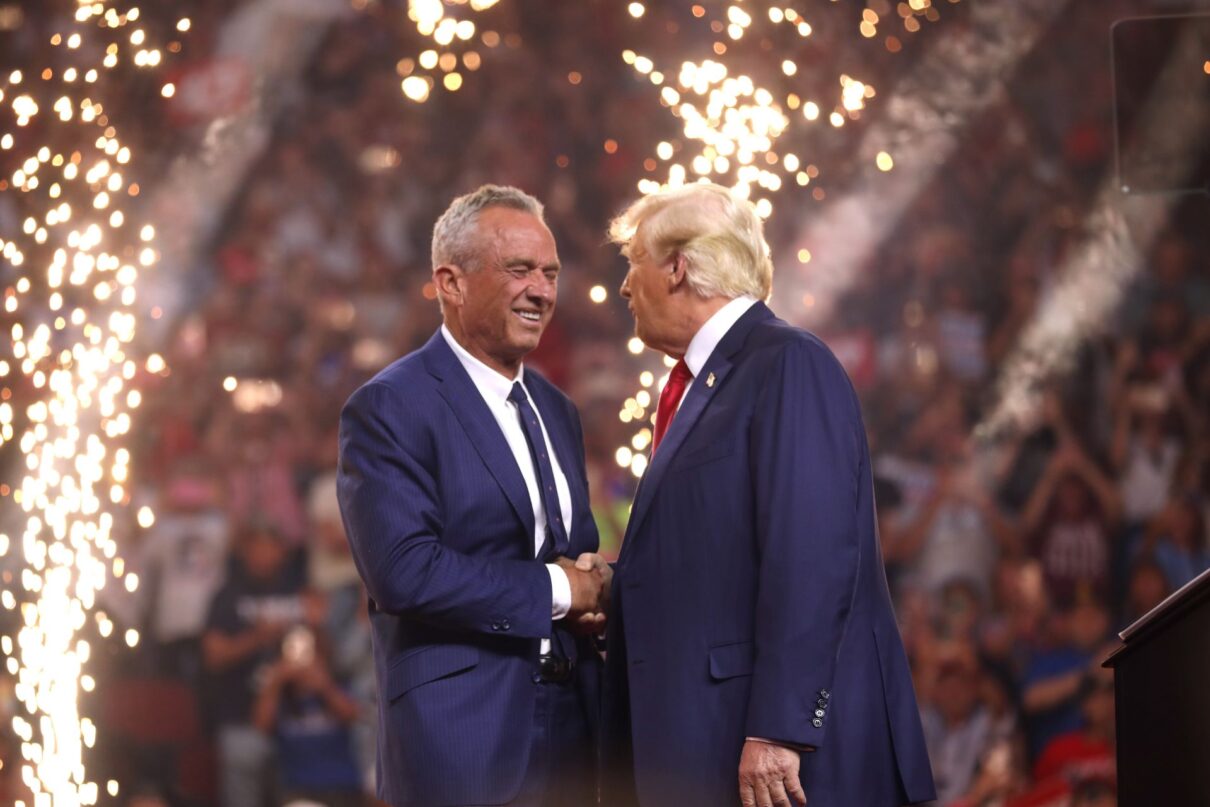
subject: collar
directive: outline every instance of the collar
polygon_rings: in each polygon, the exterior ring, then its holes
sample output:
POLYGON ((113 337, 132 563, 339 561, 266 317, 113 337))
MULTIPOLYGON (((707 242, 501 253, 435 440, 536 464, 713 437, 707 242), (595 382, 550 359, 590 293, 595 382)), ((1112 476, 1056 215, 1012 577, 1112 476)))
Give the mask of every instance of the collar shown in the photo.
POLYGON ((440 332, 482 396, 489 402, 500 403, 507 401, 514 382, 522 381, 524 370, 523 366, 519 367, 516 377, 510 380, 472 355, 460 344, 443 323, 440 332))
POLYGON ((721 340, 739 319, 757 302, 754 297, 743 295, 730 301, 707 320, 691 340, 684 357, 685 362, 693 376, 697 377, 721 340))

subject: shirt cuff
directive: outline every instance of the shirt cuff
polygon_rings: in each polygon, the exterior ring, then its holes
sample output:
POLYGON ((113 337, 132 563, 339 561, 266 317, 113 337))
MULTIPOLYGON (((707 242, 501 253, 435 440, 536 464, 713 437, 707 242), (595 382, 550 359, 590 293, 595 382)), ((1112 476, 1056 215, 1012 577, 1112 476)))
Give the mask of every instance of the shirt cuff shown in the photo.
POLYGON ((545 564, 550 577, 552 594, 552 620, 559 620, 565 617, 571 609, 572 596, 570 582, 566 573, 558 564, 545 564))

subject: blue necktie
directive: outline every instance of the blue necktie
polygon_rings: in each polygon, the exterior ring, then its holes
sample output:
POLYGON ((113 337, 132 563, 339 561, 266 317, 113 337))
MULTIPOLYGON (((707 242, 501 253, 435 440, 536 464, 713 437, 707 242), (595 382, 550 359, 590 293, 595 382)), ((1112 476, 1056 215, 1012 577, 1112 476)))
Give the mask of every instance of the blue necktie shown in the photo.
POLYGON ((552 556, 566 556, 569 551, 569 544, 560 509, 553 468, 548 454, 540 423, 524 389, 519 382, 514 382, 508 398, 517 406, 521 424, 537 471, 540 500, 546 516, 547 534, 539 558, 545 561, 552 556))

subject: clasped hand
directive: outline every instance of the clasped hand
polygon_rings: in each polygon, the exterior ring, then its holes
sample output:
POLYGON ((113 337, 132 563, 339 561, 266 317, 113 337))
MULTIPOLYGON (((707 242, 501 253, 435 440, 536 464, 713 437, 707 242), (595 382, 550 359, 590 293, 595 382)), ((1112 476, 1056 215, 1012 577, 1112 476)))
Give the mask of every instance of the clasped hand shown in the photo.
POLYGON ((610 589, 613 572, 611 567, 598 553, 583 553, 573 562, 570 558, 560 557, 555 562, 567 573, 572 595, 571 607, 567 615, 568 624, 576 632, 586 634, 599 634, 604 628, 609 605, 610 589))

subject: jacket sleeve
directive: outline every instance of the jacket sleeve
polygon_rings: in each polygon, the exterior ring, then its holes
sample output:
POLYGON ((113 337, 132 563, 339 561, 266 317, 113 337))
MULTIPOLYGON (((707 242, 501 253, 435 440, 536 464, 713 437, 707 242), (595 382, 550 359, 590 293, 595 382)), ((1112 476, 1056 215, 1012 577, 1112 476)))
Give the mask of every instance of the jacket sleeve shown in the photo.
POLYGON ((788 343, 774 366, 754 412, 750 458, 756 502, 758 569, 754 670, 745 734, 800 746, 822 746, 838 651, 847 626, 856 586, 859 552, 857 513, 857 486, 864 452, 857 401, 842 367, 822 345, 804 340, 788 343))
POLYGON ((372 383, 355 392, 341 414, 338 492, 342 515, 353 555, 374 605, 384 612, 416 618, 445 628, 542 639, 550 635, 552 590, 549 574, 543 564, 521 560, 488 559, 453 551, 443 541, 442 510, 433 473, 438 450, 422 425, 423 418, 409 409, 407 401, 384 385, 372 383))

